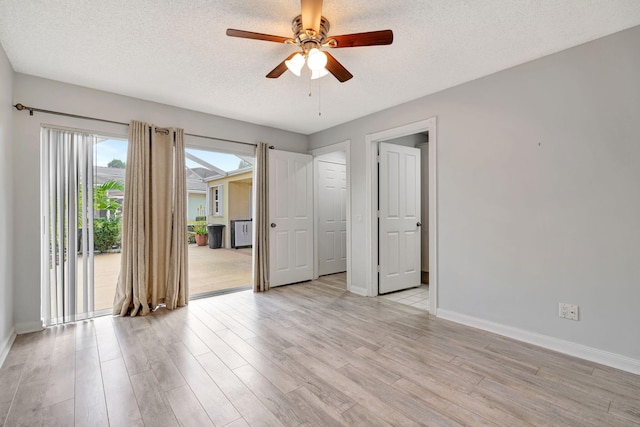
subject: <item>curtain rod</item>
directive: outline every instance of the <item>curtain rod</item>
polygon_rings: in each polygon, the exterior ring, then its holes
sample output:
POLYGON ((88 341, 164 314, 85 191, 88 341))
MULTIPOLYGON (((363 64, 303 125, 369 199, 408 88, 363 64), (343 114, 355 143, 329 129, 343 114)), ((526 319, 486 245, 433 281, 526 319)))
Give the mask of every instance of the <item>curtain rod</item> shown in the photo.
MULTIPOLYGON (((30 115, 33 116, 33 111, 38 112, 69 117, 102 122, 123 125, 128 126, 129 123, 114 121, 100 118, 78 115, 68 113, 25 106, 20 103, 18 103, 13 106, 19 111, 28 110, 30 115)), ((252 146, 256 147, 258 144, 227 139, 189 133, 185 133, 185 135, 195 137, 213 140, 228 142, 252 146)), ((273 149, 273 146, 268 147, 273 149)))

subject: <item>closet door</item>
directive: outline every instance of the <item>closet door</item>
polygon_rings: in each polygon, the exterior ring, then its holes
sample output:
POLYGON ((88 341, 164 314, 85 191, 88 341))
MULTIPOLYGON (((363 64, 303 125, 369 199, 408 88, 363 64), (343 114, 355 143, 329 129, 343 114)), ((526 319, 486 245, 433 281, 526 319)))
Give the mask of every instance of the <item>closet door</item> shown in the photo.
POLYGON ((346 165, 325 161, 317 161, 317 173, 318 205, 318 275, 332 274, 346 271, 346 165))

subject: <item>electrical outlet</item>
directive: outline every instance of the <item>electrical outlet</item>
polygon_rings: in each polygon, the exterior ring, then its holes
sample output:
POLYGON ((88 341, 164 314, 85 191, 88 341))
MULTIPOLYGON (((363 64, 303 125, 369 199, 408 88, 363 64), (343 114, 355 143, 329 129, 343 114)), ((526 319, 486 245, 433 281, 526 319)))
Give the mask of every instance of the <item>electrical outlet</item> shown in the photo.
POLYGON ((568 304, 563 303, 559 303, 559 317, 564 318, 566 318, 568 313, 568 304))
POLYGON ((574 320, 579 320, 579 306, 571 304, 563 303, 559 303, 559 317, 574 320))

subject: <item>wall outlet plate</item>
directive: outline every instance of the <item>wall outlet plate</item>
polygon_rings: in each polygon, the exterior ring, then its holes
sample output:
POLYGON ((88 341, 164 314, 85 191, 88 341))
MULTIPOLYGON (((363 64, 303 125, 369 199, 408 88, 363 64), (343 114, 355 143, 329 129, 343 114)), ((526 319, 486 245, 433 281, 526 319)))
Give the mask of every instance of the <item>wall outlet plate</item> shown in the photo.
POLYGON ((577 305, 565 303, 559 303, 559 317, 568 319, 573 320, 579 320, 579 306, 577 305))

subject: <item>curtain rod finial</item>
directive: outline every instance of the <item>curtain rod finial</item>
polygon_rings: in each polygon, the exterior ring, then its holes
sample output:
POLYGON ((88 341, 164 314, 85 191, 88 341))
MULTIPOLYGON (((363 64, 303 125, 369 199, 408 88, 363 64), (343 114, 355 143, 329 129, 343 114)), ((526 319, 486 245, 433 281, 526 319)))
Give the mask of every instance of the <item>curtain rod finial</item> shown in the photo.
POLYGON ((33 116, 33 108, 27 107, 20 103, 18 103, 13 106, 19 111, 23 111, 22 110, 28 109, 29 111, 30 116, 33 116))

